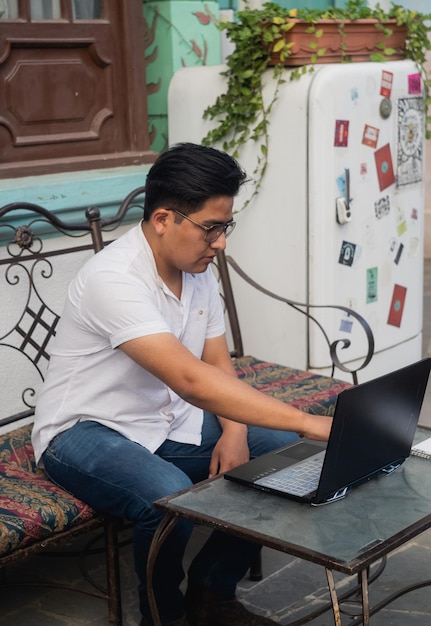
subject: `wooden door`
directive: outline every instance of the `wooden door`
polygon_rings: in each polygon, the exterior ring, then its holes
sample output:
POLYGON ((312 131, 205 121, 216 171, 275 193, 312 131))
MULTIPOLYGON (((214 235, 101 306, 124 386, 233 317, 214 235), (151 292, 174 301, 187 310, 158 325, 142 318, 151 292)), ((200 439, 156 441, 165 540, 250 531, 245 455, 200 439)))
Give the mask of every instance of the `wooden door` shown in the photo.
POLYGON ((0 0, 0 178, 151 162, 155 156, 149 150, 147 115, 142 0, 0 0))

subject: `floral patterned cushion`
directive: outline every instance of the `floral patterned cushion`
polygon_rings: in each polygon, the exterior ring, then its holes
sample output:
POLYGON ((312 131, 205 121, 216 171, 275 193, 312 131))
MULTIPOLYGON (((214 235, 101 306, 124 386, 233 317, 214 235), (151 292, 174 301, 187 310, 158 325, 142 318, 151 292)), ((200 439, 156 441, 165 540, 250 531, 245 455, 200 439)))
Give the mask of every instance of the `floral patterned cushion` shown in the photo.
POLYGON ((96 516, 95 510, 52 483, 42 469, 36 468, 30 437, 31 433, 31 423, 4 435, 0 436, 0 556, 4 556, 18 549, 29 546, 55 534, 75 527, 96 516))
POLYGON ((267 393, 297 408, 312 414, 333 415, 337 395, 344 389, 349 388, 351 384, 335 379, 319 375, 308 371, 304 371, 272 363, 261 361, 251 356, 245 356, 234 360, 234 365, 239 377, 247 383, 263 392, 267 393))

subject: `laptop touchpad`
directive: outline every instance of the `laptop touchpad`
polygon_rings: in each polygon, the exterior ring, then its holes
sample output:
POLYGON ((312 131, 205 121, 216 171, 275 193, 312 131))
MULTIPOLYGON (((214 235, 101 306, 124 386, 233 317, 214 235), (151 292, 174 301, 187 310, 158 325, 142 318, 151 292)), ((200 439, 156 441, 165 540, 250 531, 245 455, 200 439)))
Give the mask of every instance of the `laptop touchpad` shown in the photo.
POLYGON ((322 451, 322 446, 306 442, 299 442, 296 444, 282 449, 276 454, 283 456, 296 460, 301 460, 322 451))

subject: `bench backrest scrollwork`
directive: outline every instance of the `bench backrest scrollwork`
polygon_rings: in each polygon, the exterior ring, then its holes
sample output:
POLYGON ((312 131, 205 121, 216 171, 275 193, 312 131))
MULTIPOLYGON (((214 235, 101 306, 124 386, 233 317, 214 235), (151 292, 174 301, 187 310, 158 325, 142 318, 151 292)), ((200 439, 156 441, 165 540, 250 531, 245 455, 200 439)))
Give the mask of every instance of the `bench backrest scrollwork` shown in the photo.
POLYGON ((38 390, 44 379, 49 360, 50 348, 62 310, 68 284, 85 260, 91 255, 101 250, 112 237, 111 232, 121 225, 131 208, 138 208, 138 216, 142 217, 142 209, 135 199, 144 192, 141 186, 127 196, 114 216, 103 219, 98 208, 88 207, 83 222, 67 223, 43 207, 29 203, 13 203, 0 208, 0 391, 2 399, 0 403, 0 427, 26 419, 30 421, 33 415, 38 390))

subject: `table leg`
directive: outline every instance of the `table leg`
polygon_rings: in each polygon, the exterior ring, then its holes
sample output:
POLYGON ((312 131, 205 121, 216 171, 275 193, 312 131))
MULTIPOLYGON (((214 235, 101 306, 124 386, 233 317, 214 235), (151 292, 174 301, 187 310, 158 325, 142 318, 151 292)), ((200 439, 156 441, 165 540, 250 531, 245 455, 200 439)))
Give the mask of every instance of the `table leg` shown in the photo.
POLYGON ((177 517, 168 513, 166 513, 155 533, 149 550, 147 566, 147 592, 153 623, 154 626, 161 626, 160 619, 155 598, 152 583, 154 568, 158 553, 163 543, 177 522, 177 517))
POLYGON ((361 583, 362 601, 363 623, 364 626, 370 626, 370 612, 368 586, 368 570, 367 568, 361 571, 361 583))
MULTIPOLYGON (((361 623, 365 626, 370 626, 370 617, 369 594, 368 584, 369 576, 368 568, 366 568, 360 572, 362 602, 362 616, 361 623)), ((341 613, 336 588, 333 573, 330 569, 325 568, 327 577, 334 618, 334 622, 335 626, 342 626, 341 617, 341 613)), ((355 624, 356 620, 354 620, 355 624)))
POLYGON ((334 578, 333 573, 329 568, 325 568, 331 600, 334 618, 334 622, 335 626, 342 626, 340 609, 338 600, 334 578))

